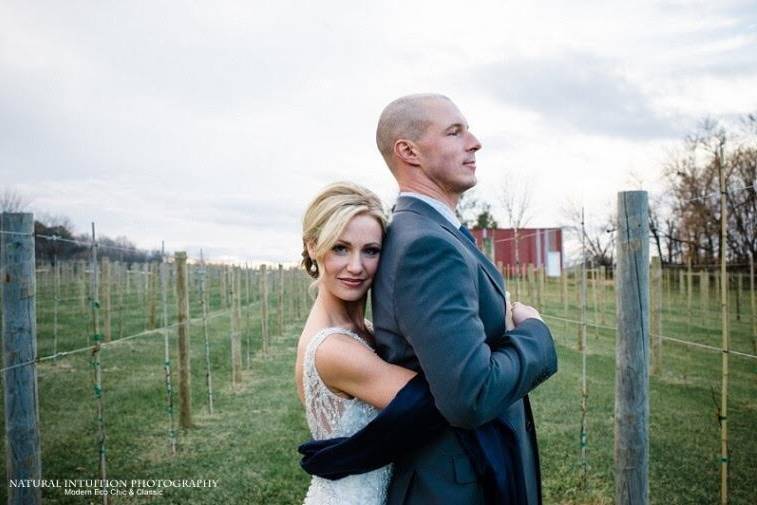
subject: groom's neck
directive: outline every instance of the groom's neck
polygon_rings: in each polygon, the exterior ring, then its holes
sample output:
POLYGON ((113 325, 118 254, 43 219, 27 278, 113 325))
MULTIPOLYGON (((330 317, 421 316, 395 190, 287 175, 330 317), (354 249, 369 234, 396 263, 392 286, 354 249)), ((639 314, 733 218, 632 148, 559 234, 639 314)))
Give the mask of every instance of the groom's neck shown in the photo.
POLYGON ((408 192, 417 193, 437 200, 449 207, 452 212, 454 212, 457 206, 460 196, 459 194, 444 191, 431 183, 424 183, 420 181, 415 181, 413 182, 403 183, 399 184, 400 192, 408 192))

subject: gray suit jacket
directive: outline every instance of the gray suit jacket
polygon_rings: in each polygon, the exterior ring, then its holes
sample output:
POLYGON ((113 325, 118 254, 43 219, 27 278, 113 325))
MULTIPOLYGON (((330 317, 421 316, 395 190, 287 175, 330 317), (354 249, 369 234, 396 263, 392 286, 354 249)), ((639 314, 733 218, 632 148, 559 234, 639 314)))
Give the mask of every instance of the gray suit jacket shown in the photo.
MULTIPOLYGON (((438 409, 452 426, 472 429, 498 417, 511 427, 517 439, 515 458, 523 469, 521 479, 530 504, 540 503, 540 481, 538 455, 532 415, 526 394, 553 373, 557 365, 554 344, 546 326, 542 324, 528 325, 532 334, 508 336, 505 331, 505 294, 504 281, 496 268, 470 240, 426 203, 411 197, 399 197, 383 244, 379 270, 373 284, 372 305, 377 352, 384 360, 424 373, 438 409), (487 342, 501 341, 504 335, 509 344, 492 351, 487 342)), ((465 453, 451 429, 447 429, 426 446, 407 454, 395 463, 393 479, 389 489, 389 504, 484 504, 483 490, 465 453)))

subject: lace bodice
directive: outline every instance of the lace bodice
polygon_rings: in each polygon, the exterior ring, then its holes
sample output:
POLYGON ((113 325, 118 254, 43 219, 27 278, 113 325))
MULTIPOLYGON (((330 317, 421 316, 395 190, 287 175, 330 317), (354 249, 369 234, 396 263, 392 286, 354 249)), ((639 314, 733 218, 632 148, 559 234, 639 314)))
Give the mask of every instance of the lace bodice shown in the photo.
MULTIPOLYGON (((306 348, 303 363, 303 383, 307 423, 314 439, 321 439, 350 436, 362 428, 378 414, 378 409, 356 398, 344 398, 337 395, 328 388, 319 375, 315 365, 315 356, 317 349, 325 339, 334 334, 348 335, 372 350, 368 343, 354 332, 345 328, 331 327, 323 329, 312 337, 306 348)), ((383 505, 386 499, 386 491, 391 475, 391 464, 374 471, 347 477, 334 481, 313 476, 305 501, 305 505, 350 504, 383 505)))

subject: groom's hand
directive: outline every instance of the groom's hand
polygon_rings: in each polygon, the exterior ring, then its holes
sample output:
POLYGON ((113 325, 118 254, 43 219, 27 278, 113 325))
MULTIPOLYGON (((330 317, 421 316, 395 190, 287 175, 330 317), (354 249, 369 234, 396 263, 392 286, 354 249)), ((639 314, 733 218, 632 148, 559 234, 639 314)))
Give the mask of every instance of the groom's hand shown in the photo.
POLYGON ((533 307, 523 304, 519 302, 513 302, 512 307, 512 316, 514 325, 517 326, 527 319, 534 318, 544 322, 539 312, 533 307))

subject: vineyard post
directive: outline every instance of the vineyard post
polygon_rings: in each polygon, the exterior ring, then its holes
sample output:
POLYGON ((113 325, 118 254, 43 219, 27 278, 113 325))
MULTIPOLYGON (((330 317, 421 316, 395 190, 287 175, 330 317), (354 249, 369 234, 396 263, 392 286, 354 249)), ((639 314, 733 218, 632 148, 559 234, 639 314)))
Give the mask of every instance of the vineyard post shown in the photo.
MULTIPOLYGON (((669 300, 671 299, 672 281, 671 272, 670 268, 663 269, 661 264, 661 270, 664 277, 664 284, 666 296, 665 299, 669 300)), ((662 304, 662 298, 661 300, 661 306, 662 304)))
POLYGON ((692 262, 691 257, 692 256, 688 255, 687 262, 687 311, 688 315, 687 320, 687 334, 691 334, 691 323, 693 315, 692 303, 693 293, 693 281, 692 262))
POLYGON ((583 351, 586 345, 587 329, 586 313, 587 311, 587 276, 586 265, 587 259, 586 255, 585 234, 584 212, 582 207, 581 229, 582 227, 582 244, 580 289, 578 290, 579 298, 579 312, 580 316, 578 342, 578 350, 583 351))
POLYGON ((580 435, 581 467, 581 488, 585 490, 588 488, 588 458, 587 454, 588 448, 588 395, 587 372, 587 324, 586 320, 587 304, 587 292, 586 255, 584 220, 584 211, 582 207, 581 219, 582 239, 581 272, 580 301, 580 316, 579 349, 581 352, 581 361, 582 365, 581 374, 581 412, 580 435))
POLYGON ((568 305, 568 273, 566 269, 562 267, 561 272, 561 300, 563 307, 563 318, 565 319, 563 322, 563 331, 567 336, 567 326, 568 324, 567 319, 569 318, 568 305))
POLYGON ((149 280, 149 263, 146 262, 141 265, 142 276, 140 280, 140 284, 142 291, 142 302, 144 313, 144 329, 146 330, 150 329, 150 309, 149 280))
MULTIPOLYGON (((34 219, 32 213, 1 213, 0 218, 0 263, 3 267, 2 302, 3 367, 4 409, 6 444, 6 476, 8 480, 27 479, 41 479, 41 465, 37 372, 35 360, 37 353, 36 330, 36 309, 34 219)), ((12 505, 41 504, 41 487, 34 486, 24 487, 9 486, 7 503, 12 505)))
POLYGON ((728 302, 727 298, 728 288, 728 280, 726 267, 727 247, 727 210, 726 201, 727 193, 725 171, 723 166, 722 145, 718 162, 720 197, 720 219, 721 223, 720 252, 720 303, 721 307, 722 359, 721 400, 719 415, 721 434, 720 472, 721 480, 721 505, 727 505, 728 501, 728 423, 727 417, 728 411, 729 359, 730 347, 728 321, 728 302))
POLYGON ((232 303, 231 332, 231 346, 232 384, 235 388, 241 385, 242 380, 241 367, 242 369, 241 346, 241 290, 240 271, 239 267, 232 267, 230 271, 231 303, 232 303))
POLYGON ((514 244, 515 266, 515 300, 521 300, 521 291, 520 287, 521 277, 521 271, 519 249, 519 240, 518 229, 516 225, 513 231, 514 244))
POLYGON ((757 302, 755 298, 755 283, 754 260, 754 255, 750 253, 749 260, 750 282, 751 321, 753 350, 756 355, 757 353, 757 302))
POLYGON ((282 264, 278 264, 278 321, 277 334, 282 337, 284 333, 283 327, 284 313, 284 273, 282 264))
POLYGON ((168 265, 165 260, 165 250, 164 243, 161 244, 161 261, 159 265, 161 300, 162 326, 164 341, 164 381, 166 389, 166 397, 169 426, 169 438, 172 456, 176 456, 176 432, 174 424, 174 411, 172 379, 170 357, 170 347, 167 308, 168 270, 168 265))
POLYGON ((54 360, 57 360, 58 348, 58 318, 59 304, 61 296, 61 266, 56 254, 54 257, 54 307, 53 330, 53 350, 54 360))
POLYGON ((310 307, 309 293, 308 292, 311 279, 309 275, 304 275, 306 276, 302 276, 301 287, 301 293, 303 308, 303 318, 307 318, 310 307))
POLYGON ((109 258, 104 255, 101 261, 102 277, 101 288, 102 294, 103 316, 103 330, 104 340, 109 343, 112 339, 112 323, 111 310, 112 306, 111 299, 111 266, 109 258))
POLYGON ((225 265, 222 264, 220 274, 220 282, 221 296, 222 308, 226 309, 229 307, 228 298, 227 275, 227 269, 225 265))
POLYGON ((662 370, 662 342, 661 335, 662 331, 661 327, 662 307, 662 271, 660 258, 655 256, 651 260, 651 277, 650 290, 651 312, 650 317, 651 321, 650 328, 650 346, 652 350, 652 374, 659 374, 662 370))
POLYGON ((527 272, 528 276, 528 299, 538 303, 537 296, 537 281, 536 283, 537 276, 536 265, 533 263, 529 263, 527 272))
POLYGON ((128 263, 124 265, 124 270, 125 282, 124 293, 126 302, 127 316, 129 311, 129 302, 131 287, 131 267, 128 263))
MULTIPOLYGON (((599 311, 597 278, 598 276, 599 265, 594 265, 594 262, 592 261, 590 270, 591 278, 592 305, 593 307, 593 322, 596 323, 600 320, 598 315, 599 311)), ((595 332, 598 332, 598 330, 595 326, 595 332)))
POLYGON ((200 252, 201 261, 200 280, 200 300, 202 311, 203 332, 206 372, 206 383, 208 394, 208 404, 209 414, 213 414, 214 410, 213 403, 212 375, 211 368, 208 327, 208 294, 206 290, 207 270, 202 249, 200 252))
POLYGON ((617 332, 614 425, 615 503, 619 505, 647 505, 649 498, 649 398, 648 355, 649 315, 649 237, 647 192, 642 191, 618 192, 616 297, 617 301, 617 332))
POLYGON ((252 303, 250 286, 251 284, 251 270, 246 262, 245 264, 244 272, 246 297, 245 321, 246 349, 246 368, 250 369, 251 363, 251 322, 250 324, 251 316, 251 310, 252 303))
POLYGON ((700 297, 699 306, 702 313, 702 325, 706 327, 708 313, 710 306, 709 300, 710 292, 710 274, 705 266, 701 273, 699 275, 699 295, 700 297))
POLYGON ((261 325, 261 337, 263 354, 267 356, 269 351, 268 347, 269 345, 268 305, 268 294, 267 269, 264 263, 260 268, 260 273, 261 325))
POLYGON ((736 275, 736 317, 737 321, 741 321, 741 303, 743 287, 743 274, 739 271, 736 275))
POLYGON ((189 308, 187 282, 187 255, 185 251, 175 252, 176 270, 176 287, 178 320, 177 321, 179 356, 179 383, 180 411, 179 424, 185 430, 193 427, 191 408, 191 377, 190 368, 189 323, 189 308))
MULTIPOLYGON (((97 417, 98 433, 97 437, 99 453, 99 468, 103 491, 105 491, 105 482, 107 478, 106 445, 106 436, 104 418, 104 407, 102 381, 102 369, 100 357, 102 336, 100 332, 98 312, 100 304, 98 299, 99 293, 98 265, 97 260, 97 245, 94 222, 92 222, 91 261, 91 278, 90 297, 94 343, 91 360, 94 371, 94 385, 97 408, 97 417)), ((104 492, 102 496, 103 505, 108 505, 108 493, 104 492)))
POLYGON ((157 326, 157 284, 158 264, 150 261, 148 268, 148 282, 149 290, 148 288, 149 306, 149 329, 155 329, 157 326))

